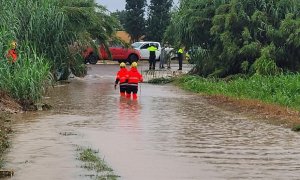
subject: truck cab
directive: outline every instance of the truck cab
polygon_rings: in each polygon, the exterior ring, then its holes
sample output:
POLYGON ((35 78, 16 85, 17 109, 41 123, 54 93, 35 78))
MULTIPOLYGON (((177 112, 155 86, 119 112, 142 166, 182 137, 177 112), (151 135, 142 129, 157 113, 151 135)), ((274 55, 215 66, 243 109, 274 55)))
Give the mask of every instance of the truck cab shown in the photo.
POLYGON ((150 54, 147 48, 151 46, 152 45, 154 45, 158 50, 156 52, 156 60, 159 60, 160 58, 161 52, 161 48, 162 48, 160 43, 158 42, 144 41, 146 42, 136 42, 131 45, 132 47, 140 52, 141 58, 141 59, 148 60, 150 55, 150 54))

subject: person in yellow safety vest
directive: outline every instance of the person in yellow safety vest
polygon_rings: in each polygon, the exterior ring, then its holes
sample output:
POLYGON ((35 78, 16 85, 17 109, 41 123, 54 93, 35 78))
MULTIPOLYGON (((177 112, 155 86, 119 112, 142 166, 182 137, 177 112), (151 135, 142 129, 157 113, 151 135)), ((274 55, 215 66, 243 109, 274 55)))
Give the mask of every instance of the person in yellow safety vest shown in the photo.
POLYGON ((150 55, 149 58, 149 70, 155 70, 156 58, 156 51, 158 50, 157 47, 156 47, 152 44, 151 43, 150 47, 147 48, 147 51, 148 49, 150 55))
POLYGON ((183 54, 183 49, 181 48, 179 48, 177 52, 178 56, 179 64, 179 69, 177 70, 182 70, 183 54))

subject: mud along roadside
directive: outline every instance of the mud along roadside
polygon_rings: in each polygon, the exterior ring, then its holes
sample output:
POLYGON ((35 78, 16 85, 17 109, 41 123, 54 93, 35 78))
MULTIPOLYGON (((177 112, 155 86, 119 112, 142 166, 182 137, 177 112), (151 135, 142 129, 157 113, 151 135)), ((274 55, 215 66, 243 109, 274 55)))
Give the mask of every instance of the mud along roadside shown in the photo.
POLYGON ((21 112, 22 110, 21 106, 5 93, 0 91, 0 178, 4 176, 11 176, 14 172, 10 170, 4 170, 4 157, 6 150, 10 147, 10 143, 9 134, 13 133, 12 128, 12 123, 11 115, 17 113, 21 112))

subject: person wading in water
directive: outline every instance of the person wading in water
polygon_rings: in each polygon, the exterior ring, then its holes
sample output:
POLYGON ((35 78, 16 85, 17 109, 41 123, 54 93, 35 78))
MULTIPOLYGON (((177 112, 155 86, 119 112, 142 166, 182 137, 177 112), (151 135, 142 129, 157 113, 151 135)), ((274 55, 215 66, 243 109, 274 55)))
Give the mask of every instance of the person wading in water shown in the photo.
POLYGON ((143 82, 143 78, 139 71, 138 71, 137 67, 137 63, 135 62, 134 61, 131 65, 131 68, 129 72, 128 73, 128 84, 126 94, 127 92, 126 96, 127 98, 131 98, 131 93, 133 97, 133 99, 137 99, 138 97, 137 98, 138 87, 138 83, 143 82))

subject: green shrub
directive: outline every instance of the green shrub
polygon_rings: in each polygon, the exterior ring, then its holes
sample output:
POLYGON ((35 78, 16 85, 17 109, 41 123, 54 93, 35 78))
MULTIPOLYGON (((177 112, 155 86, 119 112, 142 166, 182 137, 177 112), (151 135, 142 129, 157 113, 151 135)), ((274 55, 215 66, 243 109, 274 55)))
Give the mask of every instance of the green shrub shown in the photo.
POLYGON ((262 53, 261 57, 256 60, 254 64, 254 68, 257 74, 260 75, 275 75, 279 74, 280 71, 276 64, 274 60, 275 48, 274 44, 271 44, 271 45, 264 48, 262 50, 261 55, 262 53))
POLYGON ((300 125, 297 125, 293 127, 292 130, 292 131, 299 132, 300 130, 300 125))
POLYGON ((241 68, 244 73, 247 73, 249 69, 249 62, 247 61, 243 61, 241 65, 241 68))

